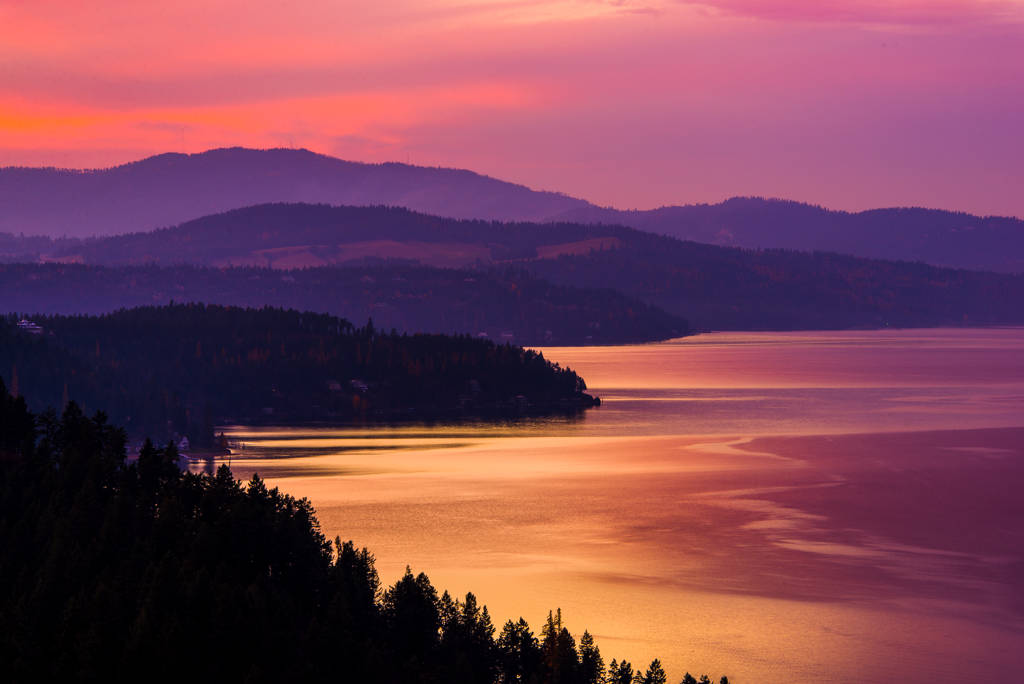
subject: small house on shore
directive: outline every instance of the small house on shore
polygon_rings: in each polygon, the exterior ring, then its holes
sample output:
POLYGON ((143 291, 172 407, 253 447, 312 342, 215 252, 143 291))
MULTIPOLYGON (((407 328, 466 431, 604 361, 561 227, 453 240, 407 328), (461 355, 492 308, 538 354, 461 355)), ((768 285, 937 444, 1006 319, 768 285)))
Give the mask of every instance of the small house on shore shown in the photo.
POLYGON ((17 327, 21 330, 30 334, 38 335, 43 333, 43 328, 34 322, 23 318, 17 323, 17 327))

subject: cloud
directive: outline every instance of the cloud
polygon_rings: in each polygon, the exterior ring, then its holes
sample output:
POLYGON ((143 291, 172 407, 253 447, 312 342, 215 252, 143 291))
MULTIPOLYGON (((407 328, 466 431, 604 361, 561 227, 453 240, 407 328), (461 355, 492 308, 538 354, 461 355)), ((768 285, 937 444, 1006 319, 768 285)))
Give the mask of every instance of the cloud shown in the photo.
POLYGON ((1000 24, 1024 22, 1024 4, 1019 0, 759 0, 676 0, 681 4, 703 7, 727 14, 783 22, 810 22, 908 26, 962 26, 966 24, 1000 24))
POLYGON ((101 166, 163 151, 241 145, 264 147, 292 144, 356 159, 464 166, 531 185, 566 190, 604 204, 648 206, 745 194, 792 196, 852 209, 879 204, 951 204, 985 213, 1021 213, 1020 167, 1024 146, 1018 127, 1024 112, 1024 42, 1018 29, 1024 0, 806 0, 391 0, 381 3, 317 0, 300 3, 248 3, 243 0, 179 0, 175 3, 51 0, 9 4, 0 0, 0 162, 101 166))
POLYGON ((134 124, 135 127, 143 131, 148 131, 178 134, 193 130, 194 126, 189 125, 177 122, 167 121, 141 120, 134 124))

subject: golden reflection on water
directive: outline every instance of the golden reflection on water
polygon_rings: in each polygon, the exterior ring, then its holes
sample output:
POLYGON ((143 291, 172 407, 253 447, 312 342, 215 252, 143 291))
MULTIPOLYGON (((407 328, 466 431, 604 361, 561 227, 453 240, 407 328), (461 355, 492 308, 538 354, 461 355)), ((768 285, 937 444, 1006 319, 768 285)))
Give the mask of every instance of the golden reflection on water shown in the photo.
POLYGON ((537 630, 547 610, 561 605, 571 628, 594 632, 606 660, 625 657, 637 664, 661 656, 675 682, 685 670, 729 675, 733 682, 857 681, 868 674, 909 682, 996 678, 1010 681, 1024 669, 1020 646, 1024 627, 1024 507, 1018 494, 1024 481, 1024 332, 1018 330, 712 335, 651 346, 544 349, 545 355, 580 372, 606 403, 580 420, 533 420, 516 423, 384 427, 232 428, 229 435, 247 446, 230 457, 237 476, 259 472, 270 484, 314 501, 325 533, 354 539, 374 551, 383 581, 394 582, 407 564, 428 573, 437 587, 478 594, 498 623, 524 615, 537 630))

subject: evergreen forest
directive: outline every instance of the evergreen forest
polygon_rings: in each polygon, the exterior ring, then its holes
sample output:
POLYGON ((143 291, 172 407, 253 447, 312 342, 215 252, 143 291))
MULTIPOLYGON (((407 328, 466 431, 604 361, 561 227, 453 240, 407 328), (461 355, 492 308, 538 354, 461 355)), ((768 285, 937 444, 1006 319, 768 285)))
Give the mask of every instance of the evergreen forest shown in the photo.
MULTIPOLYGON (((457 598, 435 588, 426 574, 408 571, 390 587, 381 584, 371 552, 348 541, 325 539, 309 500, 294 498, 266 485, 256 474, 244 485, 224 465, 213 475, 181 472, 173 443, 159 449, 147 440, 136 459, 126 460, 126 433, 100 412, 89 418, 73 400, 59 417, 52 409, 37 416, 0 381, 0 574, 0 653, 7 682, 48 681, 318 681, 405 684, 413 682, 483 684, 667 684, 661 661, 635 667, 625 659, 606 662, 591 634, 583 632, 577 640, 563 623, 560 610, 552 612, 536 634, 524 619, 508 620, 499 629, 473 593, 457 598)), ((698 682, 687 673, 682 684, 698 682)))
POLYGON ((273 308, 253 309, 194 304, 129 309, 101 316, 48 316, 35 318, 36 334, 20 328, 16 315, 0 320, 0 358, 9 366, 0 371, 16 394, 28 396, 32 410, 65 405, 72 397, 88 410, 102 409, 134 437, 149 435, 162 440, 185 437, 195 446, 213 446, 215 426, 229 423, 406 421, 477 416, 501 417, 576 412, 599 402, 585 392, 585 381, 573 372, 547 361, 540 352, 472 337, 383 332, 370 322, 360 327, 333 316, 273 308))

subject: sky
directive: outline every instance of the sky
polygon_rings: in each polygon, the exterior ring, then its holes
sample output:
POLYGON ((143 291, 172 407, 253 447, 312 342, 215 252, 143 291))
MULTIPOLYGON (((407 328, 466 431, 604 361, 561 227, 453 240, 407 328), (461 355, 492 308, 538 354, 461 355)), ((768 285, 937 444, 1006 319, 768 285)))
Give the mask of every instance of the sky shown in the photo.
POLYGON ((1024 217, 1024 0, 463 0, 359 2, 344 0, 177 0, 173 3, 130 0, 0 0, 0 165, 104 167, 167 151, 196 152, 215 147, 302 147, 343 158, 463 168, 625 209, 721 200, 736 195, 781 197, 850 210, 884 206, 924 206, 1024 217))

